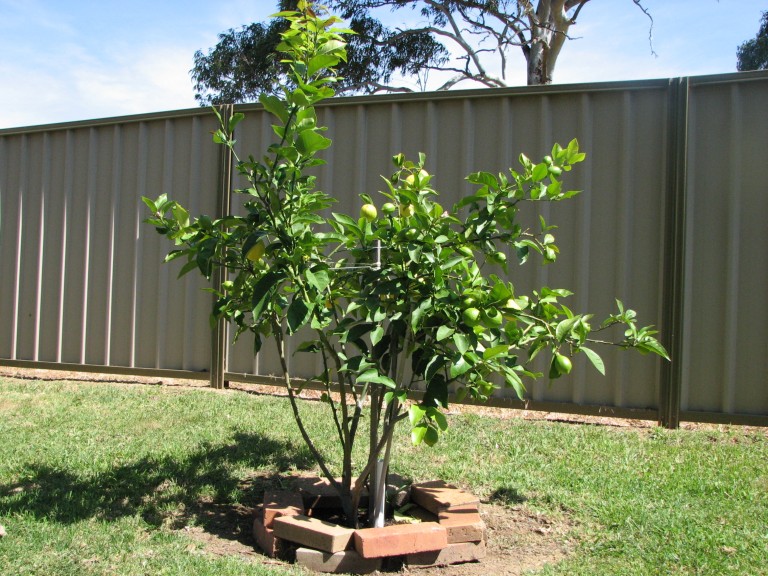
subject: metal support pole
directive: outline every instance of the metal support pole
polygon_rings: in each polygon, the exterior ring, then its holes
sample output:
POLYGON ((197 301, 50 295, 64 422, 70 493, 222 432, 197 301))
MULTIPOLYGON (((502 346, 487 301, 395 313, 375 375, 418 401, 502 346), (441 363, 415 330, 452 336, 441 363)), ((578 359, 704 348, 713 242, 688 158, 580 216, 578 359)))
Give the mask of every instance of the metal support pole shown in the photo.
POLYGON ((662 333, 663 342, 668 348, 672 361, 663 363, 659 394, 659 425, 672 429, 680 427, 680 404, 683 368, 683 339, 686 256, 686 227, 688 134, 689 78, 670 79, 668 107, 668 128, 667 207, 665 249, 662 333))
MULTIPOLYGON (((221 389, 225 387, 225 375, 227 360, 227 321, 221 318, 214 327, 212 335, 210 383, 211 388, 221 389)), ((219 180, 216 218, 222 218, 231 212, 232 164, 232 152, 225 146, 221 146, 219 158, 219 180)), ((226 268, 220 267, 214 271, 211 281, 214 289, 220 290, 223 283, 227 278, 226 268)), ((233 105, 222 105, 219 111, 226 126, 233 113, 233 105)))

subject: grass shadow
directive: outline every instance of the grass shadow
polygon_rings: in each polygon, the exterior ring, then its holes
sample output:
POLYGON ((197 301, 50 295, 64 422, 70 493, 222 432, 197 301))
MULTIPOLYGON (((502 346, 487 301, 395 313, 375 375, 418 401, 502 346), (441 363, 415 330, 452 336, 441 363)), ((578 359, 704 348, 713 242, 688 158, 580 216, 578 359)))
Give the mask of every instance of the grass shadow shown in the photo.
POLYGON ((525 502, 529 499, 515 488, 507 486, 501 486, 488 496, 488 501, 508 506, 518 505, 525 502))
POLYGON ((192 522, 218 537, 246 542, 250 540, 250 509, 237 500, 255 501, 270 483, 279 483, 281 474, 291 470, 313 468, 314 461, 306 447, 278 441, 261 435, 238 433, 227 446, 203 446, 184 458, 166 457, 146 457, 128 464, 117 465, 106 471, 86 476, 65 468, 28 464, 23 479, 14 485, 0 487, 0 515, 25 514, 67 525, 88 519, 113 520, 122 517, 139 515, 150 525, 180 528, 192 522), (242 478, 242 469, 269 470, 255 481, 242 478))

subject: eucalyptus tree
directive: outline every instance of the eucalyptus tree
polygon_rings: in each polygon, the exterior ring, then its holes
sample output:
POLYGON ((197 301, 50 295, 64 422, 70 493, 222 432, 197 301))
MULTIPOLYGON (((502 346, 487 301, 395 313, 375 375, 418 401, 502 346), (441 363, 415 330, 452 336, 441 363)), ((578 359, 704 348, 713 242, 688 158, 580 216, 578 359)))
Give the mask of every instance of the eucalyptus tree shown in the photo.
MULTIPOLYGON (((388 92, 406 92, 414 90, 402 82, 403 78, 414 79, 420 89, 425 89, 432 73, 439 73, 441 80, 436 90, 446 90, 461 83, 472 83, 490 87, 508 86, 512 55, 519 50, 525 60, 527 83, 531 85, 548 84, 553 81, 556 65, 581 12, 592 0, 385 0, 329 0, 325 3, 343 18, 354 33, 348 40, 348 58, 338 66, 337 94, 388 92), (407 23, 399 26, 388 26, 383 21, 398 18, 407 23), (386 11, 394 14, 386 18, 386 11)), ((222 33, 216 46, 206 52, 196 51, 192 71, 197 99, 202 105, 256 101, 261 93, 275 94, 281 85, 291 81, 287 67, 276 50, 281 34, 289 25, 285 18, 277 18, 268 23, 254 23, 222 33)), ((640 0, 622 0, 641 10, 650 20, 652 31, 653 19, 640 0)), ((278 7, 282 10, 293 10, 298 0, 281 0, 278 7)))

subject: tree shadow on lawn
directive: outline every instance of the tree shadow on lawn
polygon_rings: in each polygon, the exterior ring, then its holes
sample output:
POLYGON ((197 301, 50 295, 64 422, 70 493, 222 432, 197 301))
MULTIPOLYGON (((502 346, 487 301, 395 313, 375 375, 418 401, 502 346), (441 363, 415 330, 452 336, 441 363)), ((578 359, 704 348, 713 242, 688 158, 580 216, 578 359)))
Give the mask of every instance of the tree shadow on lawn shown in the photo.
POLYGON ((232 500, 239 500, 235 494, 241 491, 248 502, 260 501, 265 488, 280 484, 283 473, 294 469, 305 470, 314 467, 314 461, 306 447, 274 440, 261 435, 238 433, 229 445, 212 447, 204 445, 184 459, 149 457, 127 464, 117 465, 106 471, 90 475, 80 474, 75 471, 30 463, 22 481, 10 486, 0 486, 0 514, 30 514, 37 518, 67 524, 89 519, 113 520, 121 517, 138 515, 155 528, 164 525, 176 529, 187 526, 192 522, 216 537, 252 544, 250 533, 251 508, 232 500), (236 475, 232 470, 244 468, 263 471, 254 480, 236 475))

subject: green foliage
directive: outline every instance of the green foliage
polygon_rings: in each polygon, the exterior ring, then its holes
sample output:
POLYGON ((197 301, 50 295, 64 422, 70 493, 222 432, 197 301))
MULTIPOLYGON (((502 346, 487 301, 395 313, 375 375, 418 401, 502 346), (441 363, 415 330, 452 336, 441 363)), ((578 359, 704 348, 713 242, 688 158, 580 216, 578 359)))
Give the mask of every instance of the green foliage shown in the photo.
POLYGON ((759 29, 754 39, 746 41, 737 48, 737 71, 760 70, 764 70, 768 69, 768 10, 763 13, 759 29))
MULTIPOLYGON (((197 269, 209 279, 216 267, 224 267, 231 276, 218 290, 213 319, 225 318, 237 325, 237 336, 250 331, 257 352, 268 339, 275 341, 296 419, 308 445, 327 477, 335 478, 305 430, 297 409, 285 351, 286 338, 309 327, 314 337, 298 346, 299 353, 321 354, 324 369, 315 378, 342 396, 338 403, 326 394, 344 456, 340 493, 347 498, 347 518, 356 519, 357 498, 379 455, 388 453, 396 423, 409 419, 413 443, 435 445, 448 426, 444 414, 452 388, 459 398, 486 399, 502 383, 523 397, 525 379, 542 376, 532 371, 531 361, 543 351, 552 355, 549 377, 553 379, 571 371, 569 357, 583 350, 598 371, 605 372, 599 356, 587 346, 593 333, 620 324, 626 329, 619 346, 668 356, 650 327, 637 328, 634 312, 622 306, 595 330, 588 314, 575 314, 561 301, 571 294, 568 290, 543 287, 529 295, 517 293, 513 283, 501 277, 512 257, 522 264, 537 255, 546 263, 555 262, 558 252, 552 227, 541 218, 537 230, 523 229, 517 218, 525 203, 562 201, 578 194, 563 187, 562 176, 585 157, 575 139, 565 147, 557 145, 538 163, 521 154, 519 169, 497 174, 479 171, 466 177, 476 190, 452 207, 441 206, 423 155, 416 160, 393 156, 394 172, 384 179, 382 217, 370 210, 359 217, 329 211, 335 199, 315 187, 315 178, 305 171, 324 162, 316 155, 332 144, 317 121, 313 105, 334 95, 335 67, 346 59, 344 31, 333 27, 338 19, 315 14, 311 4, 299 3, 299 11, 277 14, 289 22, 279 46, 293 81, 281 96, 263 95, 260 103, 274 116, 276 141, 262 158, 237 159, 237 170, 250 184, 238 192, 247 196, 246 213, 216 220, 203 216, 191 220, 188 211, 162 194, 157 200, 144 199, 153 216, 147 221, 178 245, 166 259, 187 258, 181 274, 197 269), (368 459, 353 490, 351 455, 365 401, 370 403, 371 436, 368 459), (424 400, 406 410, 404 405, 409 391, 424 390, 424 400)), ((221 120, 213 139, 235 154, 233 133, 243 114, 221 120)), ((370 196, 362 194, 365 204, 374 204, 370 196)))
MULTIPOLYGON (((218 43, 206 53, 198 50, 194 55, 194 66, 191 72, 195 83, 196 99, 203 105, 256 101, 263 94, 280 94, 281 86, 292 85, 293 80, 289 68, 279 58, 279 46, 283 33, 291 26, 288 19, 279 15, 268 23, 252 23, 239 29, 231 29, 219 35, 218 43)), ((406 35, 388 28, 365 10, 355 9, 344 13, 354 34, 349 37, 347 48, 348 59, 338 63, 339 73, 337 93, 376 92, 382 84, 388 84, 395 74, 414 75, 425 69, 443 64, 449 51, 428 32, 412 31, 406 35)), ((277 3, 281 12, 296 10, 298 0, 282 0, 277 3)))

